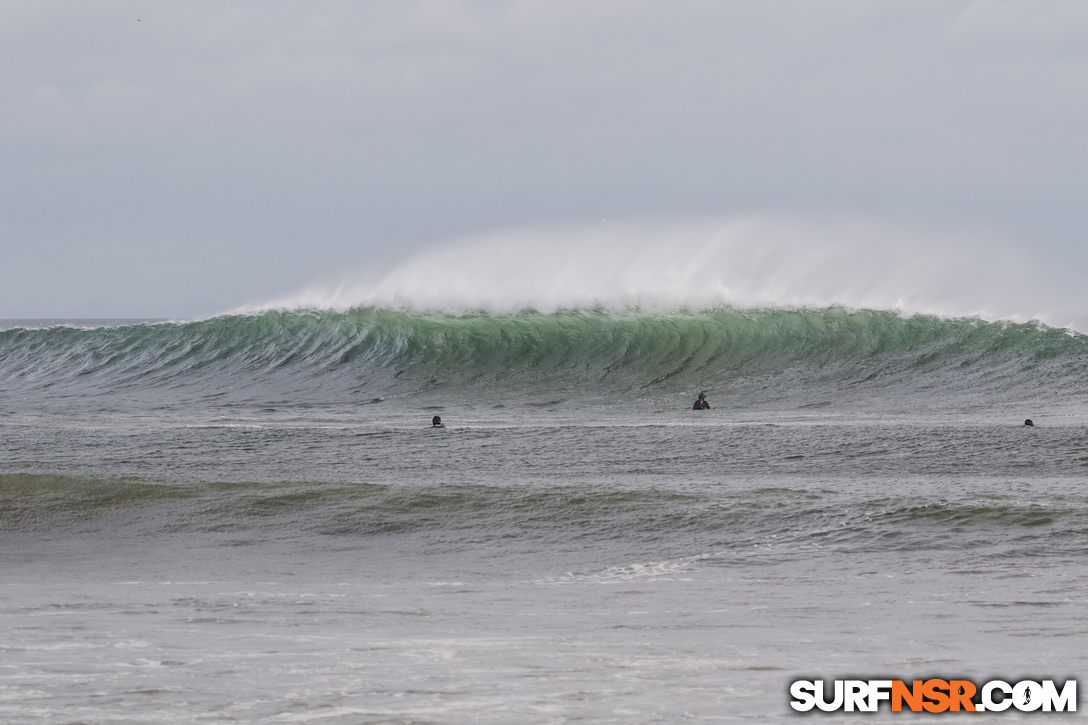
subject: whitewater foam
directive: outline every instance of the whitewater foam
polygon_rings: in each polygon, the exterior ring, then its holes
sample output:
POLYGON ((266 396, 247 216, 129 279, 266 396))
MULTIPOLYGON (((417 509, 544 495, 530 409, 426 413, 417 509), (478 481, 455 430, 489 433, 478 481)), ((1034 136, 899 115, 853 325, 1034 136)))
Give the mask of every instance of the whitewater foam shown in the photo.
POLYGON ((894 225, 859 219, 760 215, 732 219, 587 225, 501 231, 437 245, 379 276, 362 275, 314 285, 287 297, 241 308, 239 312, 308 308, 340 310, 367 307, 462 314, 479 311, 505 315, 528 309, 546 313, 564 309, 640 310, 654 314, 677 309, 703 310, 726 306, 737 308, 825 308, 833 306, 992 320, 1042 321, 1052 326, 1088 330, 1088 312, 1079 300, 1084 281, 1072 271, 1056 278, 1053 260, 1033 260, 1003 237, 975 232, 939 232, 919 226, 894 225))

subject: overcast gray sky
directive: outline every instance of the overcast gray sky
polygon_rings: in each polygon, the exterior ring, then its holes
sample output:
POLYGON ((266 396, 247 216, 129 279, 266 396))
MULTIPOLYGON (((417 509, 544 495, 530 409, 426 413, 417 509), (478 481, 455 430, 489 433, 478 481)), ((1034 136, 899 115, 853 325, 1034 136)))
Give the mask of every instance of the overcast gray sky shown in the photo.
POLYGON ((287 293, 349 268, 372 276, 443 240, 544 224, 721 217, 778 211, 842 214, 993 232, 1065 275, 1088 266, 1088 3, 1080 0, 1025 2, 749 0, 334 1, 2 0, 0 12, 0 317, 199 316, 287 293))

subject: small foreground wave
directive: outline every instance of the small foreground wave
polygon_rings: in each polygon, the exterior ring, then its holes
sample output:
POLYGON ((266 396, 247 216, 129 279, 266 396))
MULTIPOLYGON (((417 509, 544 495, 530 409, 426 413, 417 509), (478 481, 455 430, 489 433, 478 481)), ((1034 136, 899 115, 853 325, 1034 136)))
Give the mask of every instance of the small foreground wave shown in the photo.
POLYGON ((115 539, 193 535, 225 545, 307 537, 313 545, 387 537, 410 540, 418 547, 494 549, 497 556, 527 547, 605 544, 609 547, 660 551, 666 558, 592 574, 597 580, 670 576, 688 569, 737 561, 804 556, 816 551, 869 552, 942 550, 948 548, 1006 553, 1079 555, 1088 549, 1088 495, 1040 491, 1030 498, 973 491, 941 500, 922 500, 906 485, 901 495, 858 496, 856 491, 837 491, 832 488, 753 488, 740 483, 686 492, 595 487, 407 486, 330 483, 235 484, 187 484, 3 473, 0 477, 0 528, 9 534, 103 536, 115 539))

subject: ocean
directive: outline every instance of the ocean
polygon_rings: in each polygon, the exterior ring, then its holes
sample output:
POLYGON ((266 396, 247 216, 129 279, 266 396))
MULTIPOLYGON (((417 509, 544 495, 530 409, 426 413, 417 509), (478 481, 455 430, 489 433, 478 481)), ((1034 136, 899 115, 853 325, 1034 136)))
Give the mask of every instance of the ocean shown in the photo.
MULTIPOLYGON (((1088 335, 1042 324, 840 308, 721 308, 665 311, 599 309, 444 314, 366 306, 343 311, 271 310, 191 321, 9 321, 0 325, 0 615, 0 721, 15 723, 677 723, 792 719, 790 684, 799 679, 1075 679, 1088 667, 1088 335), (703 390, 712 409, 691 410, 703 390)), ((1010 710, 973 721, 1054 717, 1010 710)), ((877 720, 917 719, 884 706, 877 720)), ((845 721, 875 716, 842 712, 820 720, 845 721)))

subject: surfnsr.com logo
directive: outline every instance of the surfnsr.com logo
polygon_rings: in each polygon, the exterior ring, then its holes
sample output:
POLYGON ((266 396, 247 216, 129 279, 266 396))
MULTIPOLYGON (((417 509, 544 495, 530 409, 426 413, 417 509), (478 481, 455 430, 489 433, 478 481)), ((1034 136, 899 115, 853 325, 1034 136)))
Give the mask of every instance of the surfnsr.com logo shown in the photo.
POLYGON ((901 680, 835 680, 829 688, 823 680, 797 680, 790 686, 791 708, 804 713, 816 709, 826 712, 840 711, 877 712, 882 702, 887 702, 892 712, 908 711, 937 713, 950 712, 1000 712, 1013 708, 1022 712, 1075 712, 1077 708, 1077 680, 1068 680, 1059 688, 1053 680, 1025 680, 1013 684, 1000 680, 992 680, 979 686, 966 679, 945 680, 941 679, 915 680, 909 683, 901 680))

